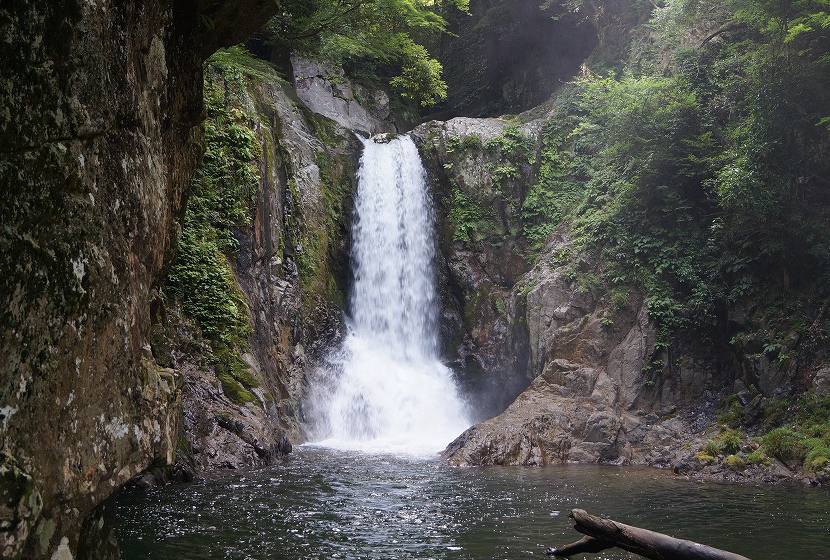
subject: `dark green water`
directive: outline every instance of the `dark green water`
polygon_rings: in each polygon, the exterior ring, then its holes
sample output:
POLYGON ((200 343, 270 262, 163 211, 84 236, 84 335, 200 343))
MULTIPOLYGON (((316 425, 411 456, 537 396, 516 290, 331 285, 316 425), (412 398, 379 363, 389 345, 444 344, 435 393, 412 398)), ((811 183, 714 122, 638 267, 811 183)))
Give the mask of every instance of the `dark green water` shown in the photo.
MULTIPOLYGON (((830 559, 830 491, 793 486, 783 487, 691 483, 656 470, 589 466, 526 468, 450 469, 436 460, 380 456, 305 447, 298 449, 288 465, 252 472, 232 473, 210 480, 142 492, 123 493, 118 502, 118 530, 124 559, 369 559, 507 559, 543 557, 546 547, 573 541, 580 537, 571 527, 568 510, 578 507, 622 521, 744 554, 754 560, 773 559, 815 560, 830 559)), ((611 559, 627 558, 626 554, 608 552, 582 558, 611 559)))

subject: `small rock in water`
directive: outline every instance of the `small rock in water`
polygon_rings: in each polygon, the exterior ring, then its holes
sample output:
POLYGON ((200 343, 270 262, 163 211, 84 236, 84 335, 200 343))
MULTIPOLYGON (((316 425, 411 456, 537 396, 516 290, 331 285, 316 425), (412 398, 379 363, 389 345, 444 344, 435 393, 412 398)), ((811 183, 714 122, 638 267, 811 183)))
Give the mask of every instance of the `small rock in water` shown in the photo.
POLYGON ((391 142, 397 135, 390 133, 381 133, 383 134, 378 134, 372 137, 373 141, 376 143, 385 144, 391 142))

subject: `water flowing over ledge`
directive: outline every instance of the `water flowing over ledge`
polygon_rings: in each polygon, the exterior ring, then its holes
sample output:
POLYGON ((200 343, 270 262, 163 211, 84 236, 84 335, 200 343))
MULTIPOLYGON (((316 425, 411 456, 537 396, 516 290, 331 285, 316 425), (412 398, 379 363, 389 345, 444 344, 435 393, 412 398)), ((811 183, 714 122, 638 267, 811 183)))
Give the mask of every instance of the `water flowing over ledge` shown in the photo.
POLYGON ((354 284, 350 299, 352 315, 344 345, 332 354, 311 382, 307 403, 315 434, 324 446, 379 452, 426 454, 437 452, 470 425, 466 405, 460 395, 452 372, 440 362, 438 354, 433 211, 425 174, 416 146, 407 135, 388 140, 385 136, 381 142, 366 139, 359 169, 353 233, 352 261, 354 284))

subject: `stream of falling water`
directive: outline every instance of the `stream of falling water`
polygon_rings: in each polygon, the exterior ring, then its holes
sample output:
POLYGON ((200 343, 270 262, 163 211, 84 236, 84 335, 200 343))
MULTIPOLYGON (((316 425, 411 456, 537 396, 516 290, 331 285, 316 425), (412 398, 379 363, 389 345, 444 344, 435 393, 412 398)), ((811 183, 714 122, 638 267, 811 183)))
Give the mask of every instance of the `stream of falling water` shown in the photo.
POLYGON ((459 394, 453 372, 440 362, 438 353, 433 212, 424 170, 416 146, 408 136, 401 136, 388 141, 366 140, 359 168, 352 239, 352 262, 354 282, 350 300, 352 315, 344 345, 330 356, 311 383, 307 405, 320 445, 344 449, 422 454, 437 452, 470 425, 466 406, 459 394))

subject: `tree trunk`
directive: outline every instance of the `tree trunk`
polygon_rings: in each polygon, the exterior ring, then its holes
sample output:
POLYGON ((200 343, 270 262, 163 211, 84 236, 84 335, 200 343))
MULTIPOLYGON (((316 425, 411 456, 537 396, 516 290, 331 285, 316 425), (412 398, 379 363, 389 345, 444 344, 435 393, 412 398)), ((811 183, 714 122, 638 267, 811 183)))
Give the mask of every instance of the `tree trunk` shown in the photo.
POLYGON ((562 547, 548 550, 547 555, 566 557, 585 552, 596 553, 614 546, 653 560, 750 560, 743 556, 690 541, 674 538, 667 535, 644 529, 627 525, 611 520, 597 518, 580 509, 573 509, 569 515, 576 523, 574 528, 587 536, 581 540, 562 547))

